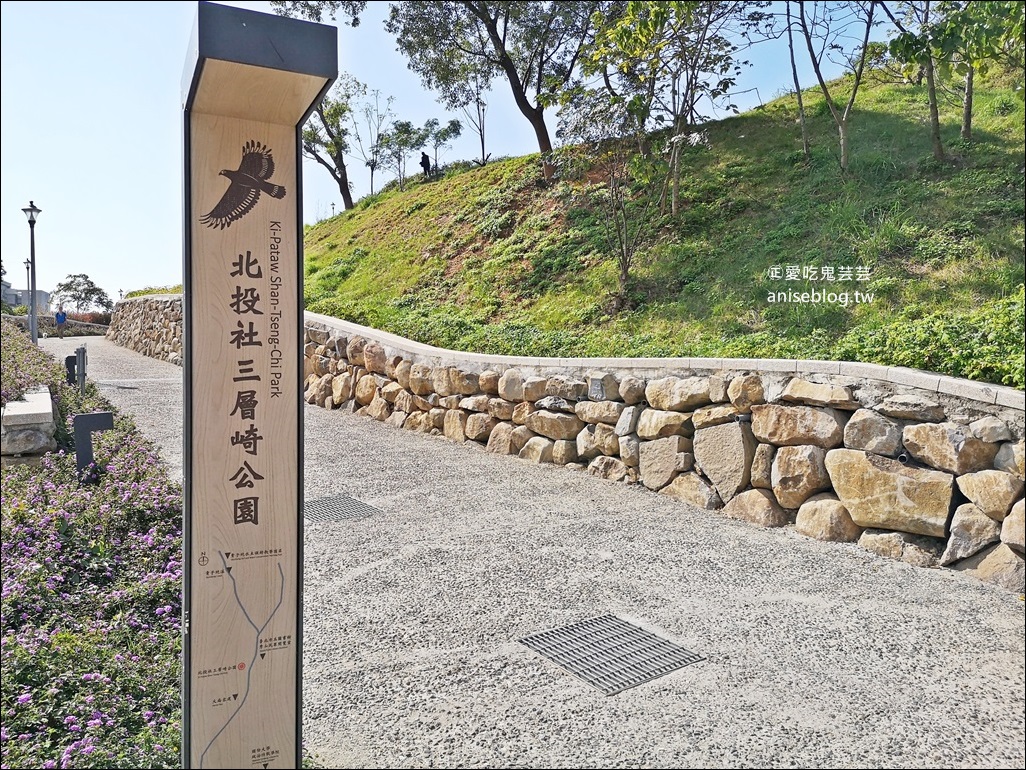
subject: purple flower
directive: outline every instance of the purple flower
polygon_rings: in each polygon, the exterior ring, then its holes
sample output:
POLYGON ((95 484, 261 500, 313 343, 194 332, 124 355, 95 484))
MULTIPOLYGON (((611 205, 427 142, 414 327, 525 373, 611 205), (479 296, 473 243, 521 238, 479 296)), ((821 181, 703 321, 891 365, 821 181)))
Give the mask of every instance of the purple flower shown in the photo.
POLYGON ((19 704, 25 704, 31 701, 32 697, 31 693, 24 693, 18 697, 17 702, 19 704))

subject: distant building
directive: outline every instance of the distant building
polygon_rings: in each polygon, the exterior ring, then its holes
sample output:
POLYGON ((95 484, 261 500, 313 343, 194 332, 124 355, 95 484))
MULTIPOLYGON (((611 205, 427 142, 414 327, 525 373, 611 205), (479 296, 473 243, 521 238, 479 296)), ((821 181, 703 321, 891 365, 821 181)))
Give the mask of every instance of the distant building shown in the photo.
MULTIPOLYGON (((0 299, 6 303, 13 307, 24 305, 29 306, 30 292, 28 289, 15 289, 8 281, 0 281, 0 299)), ((36 294, 36 308, 37 312, 49 312, 50 308, 50 293, 37 289, 36 294)))

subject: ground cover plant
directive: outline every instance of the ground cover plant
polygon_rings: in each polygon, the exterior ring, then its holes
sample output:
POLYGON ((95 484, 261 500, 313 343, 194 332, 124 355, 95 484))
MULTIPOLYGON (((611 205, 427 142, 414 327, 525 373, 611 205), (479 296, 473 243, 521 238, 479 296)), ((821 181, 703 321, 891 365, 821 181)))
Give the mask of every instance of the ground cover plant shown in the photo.
POLYGON ((128 417, 117 414, 113 430, 95 434, 95 483, 79 483, 67 424, 71 414, 113 410, 90 383, 84 395, 65 384, 63 367, 30 342, 23 331, 3 321, 2 383, 5 403, 33 384, 48 385, 60 411, 58 438, 65 447, 44 457, 38 465, 6 466, 0 483, 2 591, 0 618, 2 637, 0 756, 3 767, 42 768, 69 767, 180 767, 180 704, 181 488, 167 478, 165 466, 128 417))

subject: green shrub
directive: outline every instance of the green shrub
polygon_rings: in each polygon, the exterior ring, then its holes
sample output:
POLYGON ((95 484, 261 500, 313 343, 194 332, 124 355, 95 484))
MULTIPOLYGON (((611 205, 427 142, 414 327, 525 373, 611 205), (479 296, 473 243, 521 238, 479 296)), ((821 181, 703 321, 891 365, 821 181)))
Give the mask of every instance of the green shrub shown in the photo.
POLYGON ((976 308, 959 313, 937 312, 918 318, 908 315, 885 325, 869 329, 857 327, 845 335, 834 348, 834 355, 840 359, 909 367, 1021 388, 1026 387, 1024 368, 1023 343, 1026 327, 1024 320, 1024 288, 1021 284, 1016 293, 1000 299, 984 302, 976 308))

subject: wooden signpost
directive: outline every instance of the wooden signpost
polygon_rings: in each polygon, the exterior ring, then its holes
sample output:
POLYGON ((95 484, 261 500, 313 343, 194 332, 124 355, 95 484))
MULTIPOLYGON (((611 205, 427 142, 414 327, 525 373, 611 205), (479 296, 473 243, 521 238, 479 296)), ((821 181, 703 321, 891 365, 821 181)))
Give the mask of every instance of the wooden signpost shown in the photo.
POLYGON ((200 1, 184 84, 185 455, 183 766, 189 768, 280 768, 301 766, 302 408, 302 284, 301 129, 306 117, 337 76, 337 29, 327 26, 200 1))

